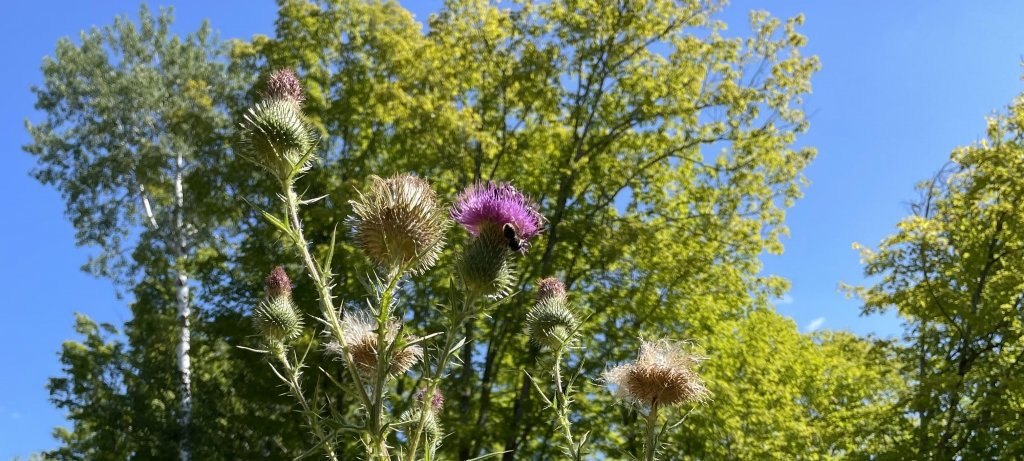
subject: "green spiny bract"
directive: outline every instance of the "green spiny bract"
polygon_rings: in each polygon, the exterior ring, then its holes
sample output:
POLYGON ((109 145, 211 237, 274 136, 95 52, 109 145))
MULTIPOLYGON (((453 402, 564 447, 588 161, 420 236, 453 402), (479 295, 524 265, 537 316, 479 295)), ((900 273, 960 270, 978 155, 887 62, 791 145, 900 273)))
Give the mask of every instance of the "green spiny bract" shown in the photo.
POLYGON ((457 260, 457 271, 467 291, 477 296, 498 297, 509 294, 516 281, 515 266, 512 260, 512 252, 509 248, 506 240, 502 235, 500 229, 495 228, 483 231, 468 243, 463 253, 457 260))
POLYGON ((253 318, 257 327, 267 340, 272 343, 294 339, 301 334, 303 323, 292 302, 290 296, 279 296, 267 299, 254 309, 253 318))
POLYGON ((392 272, 402 269, 411 269, 413 273, 422 273, 435 264, 445 243, 444 234, 449 224, 445 210, 438 206, 435 193, 426 181, 410 174, 401 174, 384 179, 376 176, 371 177, 372 184, 368 192, 360 195, 358 200, 352 201, 353 213, 349 221, 355 232, 356 241, 367 256, 378 266, 392 272))
POLYGON ((541 299, 527 312, 526 323, 526 329, 531 341, 538 346, 555 350, 569 343, 577 325, 577 320, 572 310, 567 306, 564 297, 546 297, 541 299))
POLYGON ((401 420, 413 424, 418 423, 422 416, 424 425, 423 426, 424 435, 428 443, 425 448, 433 454, 439 448, 444 437, 444 432, 443 427, 440 421, 440 415, 428 409, 425 415, 423 415, 424 408, 412 408, 402 413, 401 420))
POLYGON ((243 140, 247 147, 247 153, 252 161, 263 167, 283 181, 307 170, 310 166, 312 159, 312 152, 317 142, 317 137, 313 130, 307 125, 296 102, 288 98, 263 100, 247 111, 241 124, 243 140))

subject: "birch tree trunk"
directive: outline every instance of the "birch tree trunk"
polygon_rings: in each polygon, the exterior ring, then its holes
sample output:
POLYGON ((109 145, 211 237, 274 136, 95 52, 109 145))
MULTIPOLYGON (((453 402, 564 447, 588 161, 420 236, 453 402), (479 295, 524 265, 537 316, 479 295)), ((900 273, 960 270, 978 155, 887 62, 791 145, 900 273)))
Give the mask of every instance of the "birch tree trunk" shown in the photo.
POLYGON ((180 408, 179 425, 182 432, 179 454, 180 461, 191 461, 190 439, 192 408, 190 346, 190 318, 191 312, 188 276, 182 267, 188 246, 188 237, 184 222, 183 159, 180 151, 177 156, 174 184, 175 195, 174 218, 174 227, 175 268, 177 279, 176 299, 177 317, 180 328, 177 347, 177 365, 180 376, 179 391, 180 408))

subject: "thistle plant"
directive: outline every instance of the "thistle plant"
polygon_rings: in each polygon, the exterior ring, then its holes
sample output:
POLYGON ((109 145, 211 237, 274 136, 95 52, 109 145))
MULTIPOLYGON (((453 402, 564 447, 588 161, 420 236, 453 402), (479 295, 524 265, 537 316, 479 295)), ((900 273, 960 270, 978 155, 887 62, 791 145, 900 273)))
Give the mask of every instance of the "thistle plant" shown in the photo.
POLYGON ((605 374, 606 381, 615 387, 616 395, 628 403, 635 405, 641 410, 645 420, 645 429, 644 460, 651 461, 656 460, 659 441, 668 424, 659 427, 659 410, 665 407, 679 406, 690 403, 704 403, 710 398, 710 392, 694 369, 704 358, 687 352, 684 343, 663 340, 642 342, 639 355, 636 361, 610 369, 605 374))
MULTIPOLYGON (((357 433, 367 460, 434 460, 445 436, 440 421, 445 402, 440 387, 456 365, 471 358, 458 356, 468 340, 461 333, 497 304, 512 296, 517 277, 516 260, 526 253, 547 224, 536 203, 510 184, 490 181, 471 184, 445 208, 427 180, 407 173, 384 177, 370 176, 368 186, 351 201, 352 214, 340 220, 373 269, 365 276, 369 288, 365 302, 353 304, 335 301, 331 259, 337 242, 337 231, 332 235, 327 256, 314 258, 300 218, 301 208, 315 202, 296 192, 296 181, 313 165, 318 143, 302 114, 303 91, 297 75, 287 69, 271 73, 263 99, 245 114, 241 127, 246 156, 278 181, 282 212, 263 211, 263 217, 283 235, 282 242, 300 258, 303 270, 317 291, 318 305, 313 321, 303 321, 291 296, 291 282, 283 267, 274 268, 266 280, 267 297, 253 309, 253 321, 263 343, 255 351, 267 354, 271 369, 296 401, 315 442, 315 448, 334 461, 341 431, 357 433), (444 252, 452 220, 466 233, 465 244, 454 250, 453 293, 440 309, 443 331, 419 332, 405 322, 410 301, 398 296, 412 279, 434 269, 444 252), (325 376, 360 405, 351 422, 315 389, 310 396, 302 384, 307 355, 294 349, 300 337, 325 351, 324 357, 342 362, 344 377, 325 376), (406 374, 414 375, 420 384, 401 406, 395 403, 404 396, 394 392, 394 381, 406 374), (394 408, 405 408, 400 415, 391 414, 394 408)), ((564 381, 562 367, 578 340, 580 321, 562 282, 550 277, 537 283, 536 301, 525 317, 526 333, 538 349, 551 353, 552 398, 541 392, 555 416, 565 443, 565 453, 573 460, 583 460, 586 436, 573 436, 570 405, 572 388, 578 373, 564 381)), ((656 420, 658 406, 680 400, 678 395, 661 391, 641 397, 656 420)), ((639 379, 617 369, 608 374, 622 380, 619 388, 633 391, 639 379)))
POLYGON ((565 285, 557 278, 546 278, 537 283, 536 303, 526 315, 526 330, 531 342, 543 350, 553 351, 552 370, 551 374, 554 386, 553 397, 548 397, 543 389, 538 386, 538 393, 548 406, 553 409, 564 440, 563 450, 569 459, 576 461, 582 460, 584 453, 583 449, 588 433, 578 438, 574 437, 570 418, 570 410, 572 386, 577 374, 563 384, 562 371, 562 364, 570 346, 575 342, 580 324, 574 311, 569 305, 565 285))

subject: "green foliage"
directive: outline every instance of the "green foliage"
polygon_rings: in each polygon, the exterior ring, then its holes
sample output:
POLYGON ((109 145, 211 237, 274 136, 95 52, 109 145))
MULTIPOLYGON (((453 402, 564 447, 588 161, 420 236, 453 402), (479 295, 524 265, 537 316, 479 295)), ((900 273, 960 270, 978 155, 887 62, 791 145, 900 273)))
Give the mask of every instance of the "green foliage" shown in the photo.
POLYGON ((222 310, 201 310, 197 327, 192 332, 193 416, 194 430, 185 435, 180 423, 178 387, 181 380, 174 363, 180 323, 175 310, 178 273, 187 273, 200 281, 194 301, 210 300, 232 280, 226 261, 242 221, 234 189, 245 187, 252 170, 231 154, 236 116, 229 109, 251 79, 229 71, 218 43, 207 24, 183 39, 170 34, 171 15, 167 10, 155 16, 143 6, 137 24, 120 17, 112 25, 82 33, 77 43, 65 38, 58 43, 55 56, 43 60, 44 83, 35 90, 38 108, 47 115, 41 123, 27 125, 34 142, 24 148, 38 159, 35 177, 61 191, 79 243, 99 250, 87 270, 112 279, 132 294, 132 320, 125 325, 122 335, 104 339, 84 318, 79 320, 80 343, 70 343, 63 349, 64 376, 50 383, 54 403, 69 411, 71 428, 56 431, 64 446, 50 455, 60 459, 177 459, 178 442, 187 435, 192 439, 197 459, 238 459, 278 453, 288 432, 290 413, 273 403, 278 391, 273 386, 247 377, 247 356, 233 348, 252 332, 240 314, 222 310), (174 198, 177 178, 183 180, 184 207, 178 207, 174 198))
POLYGON ((906 321, 905 345, 898 349, 903 376, 910 385, 899 397, 902 433, 894 450, 899 459, 1014 459, 1024 456, 1022 409, 1024 374, 1019 362, 1024 354, 1024 294, 1024 264, 1020 254, 1024 248, 1024 185, 1020 173, 1024 168, 1024 98, 1018 98, 1005 114, 990 119, 987 139, 953 153, 951 163, 930 181, 921 184, 922 197, 913 207, 913 214, 899 223, 897 233, 883 240, 878 251, 862 250, 866 275, 877 277, 878 283, 859 291, 867 313, 895 309, 906 321))
MULTIPOLYGON (((501 8, 483 2, 453 1, 430 20, 427 34, 394 3, 347 1, 309 3, 284 1, 281 7, 276 40, 260 38, 235 48, 236 63, 251 68, 298 67, 310 94, 305 110, 328 137, 322 164, 305 179, 313 195, 327 195, 322 212, 308 211, 307 234, 327 236, 363 175, 410 170, 431 178, 443 197, 478 179, 509 179, 540 200, 551 227, 521 264, 520 288, 529 292, 534 279, 559 272, 593 314, 583 328, 584 344, 569 357, 589 379, 576 418, 603 452, 621 456, 620 446, 635 454, 639 446, 613 433, 620 426, 611 398, 593 381, 607 365, 633 357, 638 335, 700 338, 710 357, 707 379, 737 403, 697 409, 691 419, 708 423, 708 433, 687 425, 665 454, 670 459, 690 451, 716 453, 724 438, 733 437, 731 456, 737 459, 783 453, 800 457, 827 438, 838 454, 854 450, 859 444, 816 420, 806 402, 792 396, 814 391, 817 382, 786 383, 791 374, 814 376, 833 364, 807 365, 826 345, 811 342, 766 307, 766 300, 784 290, 784 281, 759 276, 761 252, 781 252, 783 208, 799 196, 800 172, 814 154, 788 148, 806 125, 798 106, 818 61, 800 55, 799 18, 783 22, 759 13, 752 16, 754 36, 748 40, 722 37, 724 26, 713 19, 717 4, 562 2, 501 8), (771 344, 749 351, 734 336, 736 329, 758 329, 760 342, 788 336, 795 347, 785 361, 771 344), (756 391, 761 374, 780 383, 770 394, 756 391), (771 434, 777 446, 765 450, 757 434, 771 434), (750 419, 750 407, 761 412, 750 419)), ((529 296, 520 296, 466 332, 474 344, 462 352, 473 359, 445 391, 450 401, 443 425, 453 433, 445 442, 448 458, 516 448, 523 457, 550 457, 555 428, 521 369, 539 371, 538 354, 522 335, 529 296)), ((422 303, 406 327, 437 331, 436 315, 422 303)), ((842 371, 865 373, 875 364, 867 354, 849 359, 842 371)), ((446 293, 447 280, 439 279, 416 286, 416 296, 446 293)), ((874 399, 888 381, 880 378, 849 390, 874 399)), ((361 264, 351 251, 337 251, 336 273, 361 264)), ((350 284, 334 290, 342 298, 362 296, 362 288, 350 284)), ((399 382, 399 393, 413 388, 399 382)))
POLYGON ((60 190, 67 203, 66 213, 76 228, 76 242, 101 250, 87 266, 90 271, 132 286, 140 268, 150 260, 171 252, 169 230, 174 227, 172 208, 177 154, 184 155, 189 207, 187 225, 200 244, 185 250, 203 257, 191 258, 197 266, 209 259, 216 261, 223 245, 214 236, 236 213, 223 183, 225 168, 231 164, 229 148, 233 118, 226 109, 245 81, 219 61, 220 52, 208 24, 184 39, 170 35, 171 16, 168 10, 155 17, 143 6, 138 25, 119 17, 112 26, 81 33, 79 45, 66 38, 58 43, 55 56, 43 60, 44 85, 33 89, 37 96, 36 108, 48 115, 41 124, 26 124, 34 142, 24 149, 38 158, 39 166, 33 173, 37 179, 60 190), (133 248, 139 253, 152 250, 152 254, 132 254, 133 248))
MULTIPOLYGON (((184 41, 166 34, 167 14, 154 21, 144 9, 139 33, 127 20, 82 36, 82 45, 61 41, 56 58, 44 63, 45 86, 37 91, 48 121, 31 127, 41 180, 62 190, 81 242, 104 250, 91 267, 133 286, 133 314, 122 343, 84 331, 78 359, 52 387, 72 416, 73 429, 63 433, 63 459, 141 457, 160 460, 174 457, 174 433, 173 294, 166 270, 184 263, 197 282, 201 315, 194 331, 196 460, 301 457, 309 448, 309 427, 262 364, 262 357, 233 347, 253 345, 254 328, 243 316, 260 300, 260 276, 280 263, 295 275, 294 305, 305 315, 317 313, 317 291, 278 244, 288 238, 288 223, 265 223, 257 209, 275 210, 270 185, 230 149, 230 130, 259 88, 244 94, 253 76, 281 67, 297 68, 307 92, 304 111, 324 142, 320 160, 298 183, 305 196, 325 198, 305 205, 301 216, 313 256, 336 275, 332 294, 339 300, 364 300, 367 290, 357 275, 369 268, 344 221, 367 175, 411 171, 429 179, 443 198, 477 180, 508 179, 538 200, 551 225, 519 263, 518 294, 466 328, 465 365, 447 380, 442 460, 513 449, 504 459, 557 459, 559 430, 527 375, 543 376, 551 354, 529 344, 524 328, 535 280, 553 274, 566 281, 582 317, 581 344, 566 351, 565 365, 581 372, 571 416, 575 435, 588 434, 589 452, 613 459, 639 455, 643 437, 636 413, 618 405, 597 379, 606 367, 635 357, 639 337, 696 338, 708 360, 701 371, 713 393, 713 404, 694 408, 680 428, 665 434, 664 459, 833 459, 864 457, 893 440, 882 440, 899 377, 887 371, 893 360, 889 347, 841 334, 808 337, 770 308, 768 300, 786 290, 785 280, 761 275, 760 254, 781 252, 784 211, 798 197, 813 150, 790 147, 807 125, 799 108, 818 60, 801 55, 800 17, 783 21, 755 12, 750 38, 731 38, 716 18, 719 2, 518 2, 507 9, 482 1, 448 1, 426 30, 394 2, 343 0, 313 2, 281 0, 276 35, 233 44, 226 64, 206 28, 184 41), (175 152, 187 153, 188 222, 196 234, 185 262, 168 260, 156 232, 145 227, 140 184, 155 208, 171 201, 167 159, 175 152), (107 396, 91 393, 105 376, 114 377, 107 396)), ((433 307, 449 294, 448 270, 429 272, 401 298, 422 300, 408 307, 405 328, 417 336, 440 330, 444 320, 433 307)), ((331 411, 349 415, 359 407, 355 395, 334 392, 329 380, 346 380, 342 364, 322 359, 320 347, 311 347, 309 361, 325 367, 307 371, 302 386, 321 388, 331 411)), ((343 432, 336 447, 339 459, 351 459, 363 449, 343 432)), ((410 376, 391 383, 397 395, 410 395, 419 387, 410 376)), ((456 256, 446 250, 438 265, 453 268, 456 256)), ((297 338, 296 351, 317 341, 309 336, 297 338)))

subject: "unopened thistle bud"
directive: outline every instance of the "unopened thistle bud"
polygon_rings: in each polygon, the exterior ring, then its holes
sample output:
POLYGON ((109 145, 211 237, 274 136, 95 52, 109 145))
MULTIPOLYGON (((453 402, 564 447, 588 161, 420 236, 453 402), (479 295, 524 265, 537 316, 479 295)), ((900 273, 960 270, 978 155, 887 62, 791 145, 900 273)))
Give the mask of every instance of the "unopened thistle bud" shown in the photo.
POLYGON ((265 281, 266 288, 268 297, 275 298, 282 296, 290 296, 292 288, 290 279, 282 266, 277 266, 269 274, 265 281))
POLYGON ((478 295, 495 297, 505 295, 510 291, 515 280, 514 267, 510 259, 513 253, 525 253, 529 247, 531 239, 542 231, 545 221, 538 211, 535 203, 509 184, 488 182, 475 184, 461 193, 452 208, 451 217, 466 229, 473 237, 458 260, 458 271, 467 290, 478 295))
POLYGON ((269 171, 283 181, 307 170, 312 162, 312 153, 317 141, 315 133, 306 123, 301 112, 300 102, 301 94, 301 87, 294 75, 279 71, 274 73, 268 85, 267 99, 259 102, 247 111, 241 124, 241 132, 246 151, 251 160, 269 171))
POLYGON ((296 311, 289 296, 280 296, 275 298, 269 298, 254 309, 253 318, 258 329, 270 342, 279 342, 297 338, 301 333, 303 324, 299 315, 296 311))
MULTIPOLYGON (((365 379, 371 379, 375 376, 380 352, 382 348, 378 344, 378 334, 375 326, 376 322, 361 312, 350 312, 345 314, 342 323, 343 332, 349 355, 357 373, 365 379)), ((423 357, 423 349, 417 345, 394 344, 392 356, 388 359, 388 376, 395 376, 406 372, 423 357)), ((398 322, 390 322, 383 328, 387 328, 384 339, 387 344, 393 344, 397 340, 401 341, 405 338, 398 338, 399 327, 398 322)), ((332 341, 327 346, 327 352, 337 356, 343 356, 344 350, 338 341, 332 341)))
POLYGON ((303 324, 301 318, 297 312, 291 298, 291 281, 282 267, 278 266, 273 269, 266 279, 265 283, 268 297, 258 306, 253 310, 253 318, 257 327, 267 340, 273 343, 293 339, 301 334, 303 324))
POLYGON ((526 318, 526 330, 532 342, 538 346, 556 350, 569 343, 577 327, 577 320, 572 310, 568 305, 564 286, 559 280, 552 278, 547 278, 538 283, 537 303, 528 311, 526 318))
POLYGON ((566 297, 566 289, 564 284, 558 279, 553 277, 549 277, 539 281, 537 284, 537 293, 536 297, 538 302, 551 298, 560 300, 565 303, 566 297))
POLYGON ((267 81, 267 92, 268 99, 285 99, 290 100, 297 104, 301 105, 305 98, 304 90, 298 77, 293 70, 287 68, 283 68, 273 71, 267 81))
POLYGON ((368 192, 360 195, 359 199, 351 202, 354 215, 348 218, 355 232, 356 242, 369 258, 378 266, 391 271, 407 268, 416 273, 424 272, 436 263, 444 245, 444 235, 449 223, 444 211, 437 203, 435 193, 426 181, 410 174, 401 174, 385 179, 371 175, 372 183, 368 192))
POLYGON ((440 414, 443 410, 445 399, 440 389, 434 389, 428 402, 424 402, 426 395, 428 389, 424 387, 417 390, 413 397, 419 402, 422 407, 429 408, 429 410, 436 414, 440 414))
POLYGON ((666 340, 646 341, 642 343, 638 359, 634 362, 613 368, 605 372, 605 380, 616 387, 616 395, 626 400, 649 408, 655 406, 670 406, 693 402, 703 403, 709 399, 710 393, 703 381, 693 368, 701 362, 704 358, 688 353, 682 344, 666 340))

